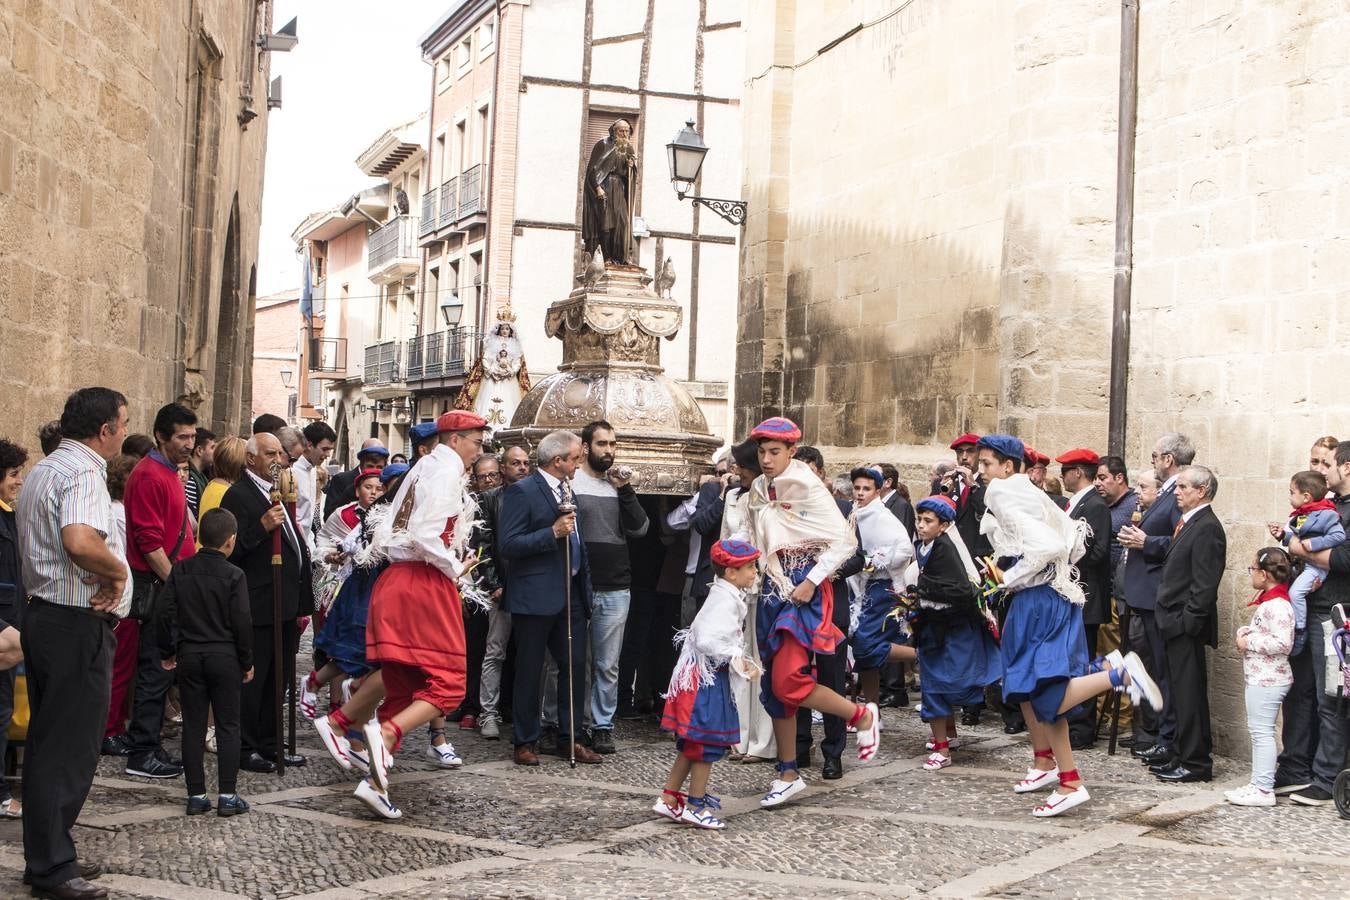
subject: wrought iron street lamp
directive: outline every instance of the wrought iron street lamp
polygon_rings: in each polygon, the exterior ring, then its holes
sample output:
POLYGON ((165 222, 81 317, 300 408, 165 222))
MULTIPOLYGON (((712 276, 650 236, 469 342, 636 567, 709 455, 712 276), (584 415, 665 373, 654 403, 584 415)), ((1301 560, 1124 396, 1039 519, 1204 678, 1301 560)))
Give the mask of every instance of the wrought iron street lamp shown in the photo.
POLYGON ((462 318, 464 306, 456 293, 450 292, 441 303, 439 308, 447 327, 452 329, 458 327, 462 318))
POLYGON ((744 225, 747 209, 745 201, 699 197, 689 194, 699 176, 708 148, 695 128, 695 122, 690 118, 684 127, 667 146, 668 159, 672 183, 679 199, 689 199, 692 203, 704 205, 733 225, 744 225))
POLYGON ((284 388, 290 388, 294 372, 289 366, 283 366, 280 370, 280 375, 284 388))

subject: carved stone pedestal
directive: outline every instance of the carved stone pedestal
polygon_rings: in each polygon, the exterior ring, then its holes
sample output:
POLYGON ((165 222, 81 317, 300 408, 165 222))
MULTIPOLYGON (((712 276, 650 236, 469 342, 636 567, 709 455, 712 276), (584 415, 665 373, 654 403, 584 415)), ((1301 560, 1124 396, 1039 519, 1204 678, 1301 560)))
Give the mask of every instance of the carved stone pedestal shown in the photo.
POLYGON ((660 364, 659 338, 673 339, 683 321, 679 303, 659 297, 650 287, 651 278, 642 267, 608 264, 602 276, 551 305, 545 322, 548 335, 564 341, 563 360, 558 372, 539 381, 518 405, 509 428, 495 434, 506 445, 524 445, 531 450, 550 430, 565 429, 579 431, 586 423, 603 418, 613 425, 621 444, 619 463, 635 470, 634 486, 639 493, 685 495, 696 493, 699 477, 711 470, 711 455, 723 442, 710 435, 704 415, 687 389, 665 375, 660 364))

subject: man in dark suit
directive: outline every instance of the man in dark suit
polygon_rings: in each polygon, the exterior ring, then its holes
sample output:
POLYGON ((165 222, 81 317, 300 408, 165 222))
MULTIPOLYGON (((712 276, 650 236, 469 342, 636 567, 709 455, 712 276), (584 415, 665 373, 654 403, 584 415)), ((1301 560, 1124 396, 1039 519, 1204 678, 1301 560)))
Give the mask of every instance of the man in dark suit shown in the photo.
POLYGON ((357 475, 366 468, 382 468, 389 459, 390 453, 383 445, 379 439, 369 438, 363 442, 362 447, 357 456, 357 464, 354 468, 338 473, 331 477, 325 490, 324 520, 331 516, 333 512, 355 500, 355 484, 357 475))
MULTIPOLYGON (((1064 486, 1069 493, 1069 518, 1085 521, 1092 530, 1086 542, 1084 555, 1076 562, 1077 580, 1087 598, 1083 608, 1084 627, 1089 657, 1096 655, 1098 628, 1111 620, 1110 607, 1111 595, 1110 546, 1112 537, 1110 511, 1095 488, 1095 478, 1100 459, 1096 452, 1086 448, 1075 448, 1057 457, 1064 486)), ((1073 749, 1089 748, 1095 741, 1095 720, 1096 698, 1075 708, 1070 714, 1070 738, 1073 749)))
POLYGON ((1207 467, 1192 465, 1180 471, 1175 483, 1175 496, 1181 516, 1163 567, 1156 603, 1156 623, 1163 637, 1177 726, 1175 759, 1169 764, 1160 763, 1149 768, 1160 780, 1170 782, 1210 781, 1212 773, 1212 744, 1207 688, 1205 646, 1217 647, 1217 596, 1226 561, 1226 535, 1211 505, 1217 490, 1217 479, 1207 467))
POLYGON ((1151 765, 1169 762, 1174 754, 1177 718, 1171 695, 1164 641, 1155 616, 1156 603, 1163 566, 1181 515, 1175 494, 1175 483, 1182 468, 1194 461, 1195 447, 1185 435, 1169 432, 1158 439, 1151 455, 1154 477, 1158 483, 1156 498, 1149 503, 1147 490, 1142 495, 1147 507, 1139 523, 1123 526, 1117 534, 1118 543, 1126 550, 1124 589, 1125 601, 1141 630, 1143 641, 1138 649, 1149 673, 1158 684, 1164 699, 1163 712, 1143 718, 1144 734, 1136 733, 1136 746, 1131 753, 1151 765))
MULTIPOLYGON (((254 678, 242 687, 241 768, 257 772, 274 772, 277 753, 282 752, 282 736, 276 733, 276 679, 286 686, 295 684, 295 655, 298 650, 297 617, 313 613, 313 595, 310 556, 301 532, 282 504, 271 503, 272 466, 285 464, 286 457, 277 437, 264 432, 249 439, 246 449, 246 472, 222 497, 221 507, 233 513, 238 523, 238 539, 229 561, 245 572, 253 629, 254 678), (282 529, 281 622, 275 622, 273 602, 273 532, 282 529), (274 665, 274 632, 280 626, 284 671, 278 674, 274 665)), ((305 765, 305 756, 285 755, 286 766, 305 765)))
POLYGON ((575 511, 564 514, 558 509, 565 482, 571 478, 583 456, 583 443, 575 433, 555 430, 539 442, 535 473, 508 486, 503 493, 497 523, 499 549, 509 568, 501 607, 511 613, 516 647, 516 667, 513 704, 514 763, 536 767, 539 763, 535 747, 540 735, 540 688, 545 652, 551 654, 559 670, 558 710, 559 730, 558 755, 568 759, 570 749, 579 763, 597 764, 603 758, 576 740, 576 733, 566 733, 570 727, 580 728, 585 695, 588 626, 591 586, 584 543, 578 538, 575 511), (566 601, 570 578, 570 626, 571 692, 565 689, 569 655, 568 611, 566 601), (565 548, 571 544, 571 573, 566 572, 565 548))

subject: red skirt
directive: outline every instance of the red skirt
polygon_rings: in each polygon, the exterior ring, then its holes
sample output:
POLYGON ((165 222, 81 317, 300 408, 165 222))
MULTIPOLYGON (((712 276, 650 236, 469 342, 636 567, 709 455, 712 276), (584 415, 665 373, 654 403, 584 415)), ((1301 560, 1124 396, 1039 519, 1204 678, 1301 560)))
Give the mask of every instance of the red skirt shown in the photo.
POLYGON ((454 583, 433 566, 422 562, 395 562, 382 572, 372 590, 366 629, 367 659, 372 662, 390 662, 462 673, 466 670, 466 650, 461 598, 454 583))

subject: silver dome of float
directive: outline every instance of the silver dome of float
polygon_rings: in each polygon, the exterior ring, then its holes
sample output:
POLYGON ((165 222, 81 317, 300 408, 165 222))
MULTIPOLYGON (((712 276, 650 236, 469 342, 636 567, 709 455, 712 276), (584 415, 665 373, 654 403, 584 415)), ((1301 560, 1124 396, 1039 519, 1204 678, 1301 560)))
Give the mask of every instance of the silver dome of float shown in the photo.
POLYGON ((587 423, 604 418, 613 425, 621 445, 619 463, 633 469, 635 490, 644 494, 689 495, 697 491, 699 477, 711 471, 711 456, 723 442, 710 434, 704 414, 686 388, 664 374, 660 361, 660 338, 673 339, 683 322, 679 303, 659 296, 650 288, 652 279, 643 267, 608 263, 593 281, 587 281, 550 307, 545 320, 546 333, 563 341, 563 360, 558 372, 538 381, 517 406, 509 428, 496 432, 495 437, 506 446, 524 445, 531 450, 546 433, 560 429, 578 431, 587 423))

